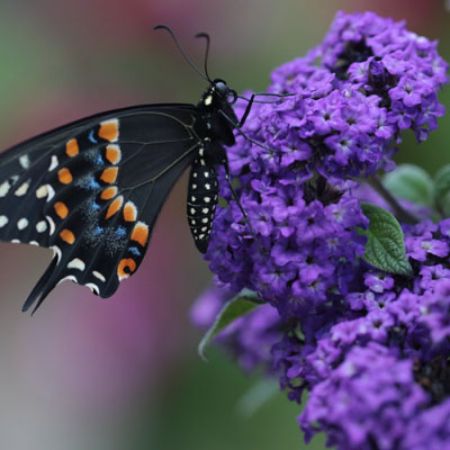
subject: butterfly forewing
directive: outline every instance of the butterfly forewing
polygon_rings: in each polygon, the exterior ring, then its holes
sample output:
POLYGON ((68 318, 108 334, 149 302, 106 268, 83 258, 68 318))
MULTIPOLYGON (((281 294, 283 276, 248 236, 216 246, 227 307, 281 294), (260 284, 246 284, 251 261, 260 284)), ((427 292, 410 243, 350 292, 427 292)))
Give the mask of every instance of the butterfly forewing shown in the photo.
POLYGON ((156 218, 169 191, 186 167, 192 163, 200 142, 191 129, 198 115, 195 107, 187 105, 153 105, 106 113, 72 124, 11 149, 0 156, 0 240, 16 242, 33 243, 52 248, 55 254, 53 261, 33 290, 24 306, 26 310, 34 303, 38 306, 49 292, 62 280, 68 279, 87 286, 94 292, 106 298, 115 292, 120 282, 136 271, 145 253, 156 218))

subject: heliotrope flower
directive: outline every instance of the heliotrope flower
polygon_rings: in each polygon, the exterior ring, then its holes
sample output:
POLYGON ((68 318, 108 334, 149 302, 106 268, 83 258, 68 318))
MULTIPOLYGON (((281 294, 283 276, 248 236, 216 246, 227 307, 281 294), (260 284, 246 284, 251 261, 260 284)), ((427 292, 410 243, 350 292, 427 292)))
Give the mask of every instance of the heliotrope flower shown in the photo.
MULTIPOLYGON (((243 288, 253 289, 266 304, 232 324, 220 338, 246 370, 261 364, 275 374, 291 400, 300 402, 306 390, 309 399, 298 421, 307 439, 320 430, 327 434, 329 443, 343 450, 447 448, 450 444, 448 421, 450 384, 450 219, 432 223, 430 209, 386 196, 384 206, 396 213, 406 206, 416 224, 402 223, 406 255, 411 267, 409 274, 379 270, 364 261, 368 220, 362 209, 361 201, 381 202, 362 182, 395 168, 393 158, 403 130, 412 129, 420 142, 426 139, 445 110, 436 97, 447 80, 447 65, 437 52, 437 43, 408 31, 404 23, 382 18, 372 13, 354 14, 338 13, 323 42, 304 57, 284 64, 273 72, 268 92, 288 94, 283 100, 255 104, 241 133, 236 135, 236 145, 227 149, 231 174, 238 183, 239 206, 221 172, 221 193, 229 204, 218 209, 206 257, 220 287, 205 303, 217 309, 243 288), (417 427, 429 427, 422 435, 417 427)), ((242 113, 246 105, 243 100, 236 109, 242 113)), ((212 316, 202 324, 212 323, 212 316)))

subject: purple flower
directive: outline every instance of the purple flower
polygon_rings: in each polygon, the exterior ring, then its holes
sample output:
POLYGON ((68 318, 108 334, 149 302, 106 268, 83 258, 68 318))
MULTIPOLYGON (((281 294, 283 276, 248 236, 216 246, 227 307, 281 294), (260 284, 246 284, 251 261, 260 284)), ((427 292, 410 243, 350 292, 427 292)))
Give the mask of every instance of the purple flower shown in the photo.
POLYGON ((421 322, 426 326, 430 335, 433 345, 438 346, 442 344, 447 348, 450 349, 450 276, 436 282, 433 291, 429 292, 427 296, 426 301, 421 310, 422 314, 421 322))
MULTIPOLYGON (((359 231, 369 224, 359 203, 367 200, 389 209, 390 205, 360 182, 380 170, 387 171, 396 167, 393 158, 404 129, 412 129, 419 141, 425 140, 445 111, 436 96, 447 81, 447 65, 437 52, 437 43, 407 31, 405 24, 371 14, 338 14, 322 43, 304 57, 285 64, 273 71, 268 92, 294 95, 268 103, 255 103, 242 132, 253 140, 236 135, 236 144, 227 150, 231 173, 238 183, 237 194, 245 215, 232 196, 223 172, 219 173, 221 193, 229 204, 218 208, 206 257, 220 287, 234 293, 245 287, 254 290, 268 304, 230 326, 219 338, 247 371, 261 364, 278 378, 289 399, 300 402, 305 390, 309 397, 299 422, 308 440, 317 432, 326 432, 329 444, 347 450, 446 448, 450 446, 448 423, 450 380, 450 218, 437 223, 430 222, 430 210, 399 200, 400 204, 421 220, 417 225, 401 224, 405 235, 406 254, 414 271, 412 278, 378 271, 364 262, 365 236, 359 231), (418 427, 429 427, 422 436, 418 427)), ((202 323, 223 300, 222 294, 213 292, 196 312, 197 321, 202 323)), ((237 103, 238 115, 244 113, 245 101, 237 103)))
POLYGON ((443 450, 447 448, 450 441, 450 399, 441 404, 424 411, 411 421, 407 429, 406 436, 402 441, 401 450, 443 450))
POLYGON ((328 445, 333 445, 342 450, 369 450, 376 448, 383 450, 392 450, 393 444, 403 438, 405 426, 415 417, 417 409, 427 402, 427 394, 414 382, 411 362, 399 360, 385 347, 375 344, 371 344, 364 348, 355 347, 346 358, 327 378, 312 389, 307 405, 299 420, 308 441, 317 431, 328 430, 328 445))

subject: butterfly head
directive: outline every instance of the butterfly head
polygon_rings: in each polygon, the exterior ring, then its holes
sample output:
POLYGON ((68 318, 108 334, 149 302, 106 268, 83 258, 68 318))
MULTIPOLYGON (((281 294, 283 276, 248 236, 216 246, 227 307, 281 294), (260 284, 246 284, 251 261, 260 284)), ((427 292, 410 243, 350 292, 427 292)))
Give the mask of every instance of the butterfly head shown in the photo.
POLYGON ((235 103, 237 98, 237 92, 230 88, 224 80, 220 79, 214 79, 205 93, 202 98, 202 103, 204 107, 209 108, 222 108, 226 105, 230 106, 235 103))

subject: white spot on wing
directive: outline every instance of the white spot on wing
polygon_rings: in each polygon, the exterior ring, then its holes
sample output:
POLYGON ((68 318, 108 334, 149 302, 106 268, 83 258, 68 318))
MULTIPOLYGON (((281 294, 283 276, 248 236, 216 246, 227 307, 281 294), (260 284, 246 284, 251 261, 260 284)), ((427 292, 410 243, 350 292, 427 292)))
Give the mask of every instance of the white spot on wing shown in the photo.
POLYGON ((9 182, 7 180, 0 185, 0 198, 5 197, 8 193, 10 189, 11 186, 9 182))
POLYGON ((2 228, 8 224, 9 220, 5 215, 1 215, 3 216, 0 216, 0 228, 2 228))
POLYGON ((99 295, 100 292, 98 286, 93 283, 87 283, 85 286, 90 289, 92 293, 99 295))
POLYGON ((77 283, 78 281, 76 277, 72 275, 69 275, 63 278, 57 283, 58 285, 62 283, 67 280, 74 281, 72 282, 77 283))
POLYGON ((48 226, 46 221, 43 220, 43 221, 38 222, 36 225, 36 229, 38 233, 43 233, 47 230, 48 226))
POLYGON ((81 270, 79 271, 84 271, 85 267, 85 263, 80 259, 78 258, 76 258, 74 259, 68 263, 67 268, 72 269, 81 270))
POLYGON ((48 194, 48 190, 47 185, 41 185, 36 191, 36 197, 39 198, 45 198, 48 194))
POLYGON ((27 192, 29 188, 30 182, 28 181, 23 183, 22 183, 19 188, 15 191, 15 195, 19 197, 26 195, 27 192))
POLYGON ((17 227, 19 230, 23 230, 27 227, 29 223, 27 219, 25 218, 21 218, 17 223, 17 227))
POLYGON ((30 166, 30 160, 28 155, 24 155, 20 157, 19 160, 20 165, 25 169, 28 169, 30 166))
POLYGON ((58 167, 59 163, 58 159, 56 155, 52 155, 49 167, 49 171, 53 171, 54 169, 58 167))
POLYGON ((47 202, 48 202, 55 196, 55 192, 51 185, 49 183, 47 186, 46 184, 47 192, 47 202))
POLYGON ((106 279, 101 273, 97 271, 93 271, 92 274, 95 277, 101 281, 104 282, 106 281, 106 279))
POLYGON ((61 259, 62 253, 59 247, 55 246, 50 247, 50 248, 53 252, 54 256, 58 259, 57 260, 58 265, 61 259))
POLYGON ((55 231, 55 224, 53 220, 50 216, 46 216, 46 219, 50 227, 50 232, 48 233, 52 236, 55 231))

